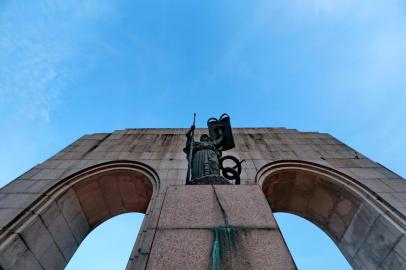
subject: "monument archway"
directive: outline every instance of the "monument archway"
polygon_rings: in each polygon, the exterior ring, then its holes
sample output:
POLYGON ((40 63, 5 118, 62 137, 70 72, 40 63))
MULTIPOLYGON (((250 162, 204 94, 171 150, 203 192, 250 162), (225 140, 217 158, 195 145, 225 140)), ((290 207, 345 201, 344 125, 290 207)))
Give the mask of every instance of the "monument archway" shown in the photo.
MULTIPOLYGON (((122 213, 137 212, 146 214, 152 206, 159 186, 159 180, 157 174, 148 166, 138 162, 126 161, 115 161, 101 164, 84 169, 79 172, 67 177, 52 187, 26 209, 25 213, 16 218, 1 235, 3 255, 1 253, 2 265, 6 269, 63 269, 86 236, 101 223, 122 213)), ((143 240, 144 235, 140 233, 136 244, 140 245, 143 240)))
POLYGON ((354 269, 402 269, 402 260, 399 255, 402 251, 400 242, 404 233, 405 223, 398 211, 379 197, 375 192, 348 176, 331 168, 310 162, 300 161, 276 161, 263 166, 258 172, 256 179, 257 183, 261 186, 273 212, 285 212, 301 216, 321 228, 336 244, 354 269))
MULTIPOLYGON (((317 225, 333 239, 355 269, 406 269, 406 182, 402 177, 344 144, 328 134, 281 128, 240 128, 232 130, 235 147, 223 154, 235 158, 240 185, 212 185, 211 178, 205 185, 193 185, 184 178, 188 175, 188 162, 184 149, 192 142, 189 129, 129 129, 85 135, 42 163, 37 165, 0 189, 0 268, 5 270, 30 269, 62 269, 86 234, 103 221, 117 214, 135 211, 145 213, 142 227, 125 269, 227 269, 230 264, 243 269, 296 269, 271 212, 283 211, 301 215, 317 225)), ((211 156, 213 145, 205 140, 200 162, 211 156)), ((195 138, 211 132, 206 129, 195 129, 195 138)), ((202 162, 206 168, 197 173, 217 172, 204 164, 213 164, 202 162)), ((220 159, 213 168, 221 164, 220 159)))

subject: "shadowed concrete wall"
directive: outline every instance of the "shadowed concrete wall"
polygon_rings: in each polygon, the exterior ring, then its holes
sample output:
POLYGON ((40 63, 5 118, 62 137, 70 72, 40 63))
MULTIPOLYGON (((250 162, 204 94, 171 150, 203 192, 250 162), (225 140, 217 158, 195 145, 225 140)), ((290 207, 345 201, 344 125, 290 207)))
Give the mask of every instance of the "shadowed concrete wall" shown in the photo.
POLYGON ((405 269, 404 250, 405 246, 404 231, 404 220, 401 213, 385 202, 380 200, 380 197, 367 187, 343 174, 330 168, 311 163, 300 161, 279 161, 267 165, 261 169, 257 176, 257 180, 262 187, 271 207, 274 212, 287 212, 301 216, 314 223, 327 233, 338 246, 352 266, 357 269, 405 269))
MULTIPOLYGON (((0 251, 0 269, 63 269, 75 251, 88 233, 105 220, 122 213, 131 212, 137 212, 146 213, 150 202, 158 183, 148 167, 132 162, 111 162, 90 168, 61 181, 43 193, 35 200, 10 223, 2 228, 0 251)), ((19 205, 17 200, 14 205, 19 205)))
MULTIPOLYGON (((161 209, 169 186, 184 185, 187 165, 183 151, 186 129, 128 129, 104 134, 86 135, 43 163, 36 166, 0 190, 0 264, 3 269, 50 269, 63 267, 85 235, 98 224, 116 214, 131 211, 146 212, 144 223, 128 263, 128 269, 142 269, 146 267, 160 218, 161 209), (53 225, 47 222, 46 213, 52 213, 57 217, 63 214, 65 225, 57 226, 66 228, 66 233, 73 234, 74 243, 69 246, 58 238, 59 232, 53 232, 53 225), (132 192, 120 184, 118 188, 114 185, 120 181, 125 185, 132 183, 132 192), (83 226, 75 227, 71 223, 77 219, 83 220, 83 226), (34 237, 25 232, 33 230, 41 232, 34 237), (56 258, 51 266, 46 264, 49 257, 56 258), (83 228, 81 234, 74 232, 75 228, 83 228), (65 208, 64 199, 72 204, 65 208), (110 189, 117 192, 104 192, 110 189)), ((273 211, 285 211, 301 215, 318 225, 332 237, 354 268, 383 269, 401 269, 405 267, 406 251, 405 224, 406 202, 406 183, 400 176, 374 162, 327 134, 279 128, 242 128, 233 130, 236 148, 225 153, 244 159, 241 181, 242 185, 261 185, 273 211), (274 170, 274 162, 298 161, 291 169, 274 170), (295 208, 291 200, 299 200, 300 196, 305 197, 308 209, 295 208), (370 225, 365 235, 357 231, 357 222, 363 222, 370 225), (367 247, 385 241, 385 247, 368 253, 367 247), (299 191, 307 186, 311 187, 305 196, 299 191), (323 202, 327 202, 325 207, 316 207, 323 202), (304 169, 304 162, 313 169, 304 169), (345 203, 339 203, 348 199, 350 207, 345 203)), ((207 130, 198 129, 196 136, 207 130)))

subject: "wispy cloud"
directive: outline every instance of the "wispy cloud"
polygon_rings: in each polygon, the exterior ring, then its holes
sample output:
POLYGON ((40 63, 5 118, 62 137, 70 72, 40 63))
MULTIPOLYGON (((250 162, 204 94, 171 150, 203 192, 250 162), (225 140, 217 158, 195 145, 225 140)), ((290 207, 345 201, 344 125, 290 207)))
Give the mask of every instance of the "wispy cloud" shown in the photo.
POLYGON ((0 45, 0 49, 4 55, 1 60, 0 71, 0 94, 1 101, 0 105, 8 108, 9 112, 17 113, 21 116, 27 117, 31 119, 40 117, 43 120, 49 120, 49 112, 53 109, 59 93, 63 85, 63 77, 62 70, 58 68, 61 58, 56 51, 55 46, 47 44, 39 45, 31 40, 25 40, 18 37, 12 37, 8 34, 9 39, 4 38, 4 32, 1 32, 2 38, 0 45))
POLYGON ((63 1, 23 2, 11 1, 5 4, 0 15, 0 109, 3 108, 10 116, 49 121, 51 113, 57 108, 62 91, 65 90, 71 79, 77 75, 81 68, 78 49, 83 38, 84 29, 91 27, 91 23, 101 18, 108 18, 114 10, 108 1, 73 1, 63 1), (72 65, 74 57, 76 61, 76 66, 72 65))

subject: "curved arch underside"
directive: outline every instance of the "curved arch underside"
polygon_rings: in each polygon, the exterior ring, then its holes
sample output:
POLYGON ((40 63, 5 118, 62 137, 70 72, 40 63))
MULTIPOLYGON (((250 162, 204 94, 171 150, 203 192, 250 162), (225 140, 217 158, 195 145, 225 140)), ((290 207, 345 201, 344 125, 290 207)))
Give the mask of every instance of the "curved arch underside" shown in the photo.
POLYGON ((147 170, 143 171, 139 165, 136 169, 130 164, 126 165, 121 163, 116 165, 102 166, 84 171, 80 174, 66 179, 50 190, 18 219, 11 224, 7 232, 2 235, 0 245, 0 269, 63 269, 88 233, 105 220, 122 213, 135 212, 146 213, 148 207, 154 192, 156 184, 147 170), (20 256, 15 256, 16 252, 20 256))
POLYGON ((259 173, 257 178, 271 207, 273 212, 285 212, 298 215, 316 224, 332 238, 354 269, 404 269, 406 256, 405 245, 405 221, 399 216, 377 200, 371 192, 359 185, 353 179, 337 173, 330 169, 314 164, 295 162, 280 162, 265 166, 259 173))
POLYGON ((116 171, 94 176, 73 186, 72 188, 76 195, 90 227, 93 228, 105 220, 121 213, 134 212, 138 212, 145 213, 152 195, 153 188, 149 180, 140 173, 122 170, 116 171))
POLYGON ((288 170, 278 172, 274 174, 264 183, 263 188, 265 194, 271 206, 273 212, 286 212, 298 215, 311 221, 320 227, 336 241, 342 237, 346 228, 350 223, 356 212, 360 204, 361 199, 355 196, 345 189, 318 175, 301 171, 288 170))

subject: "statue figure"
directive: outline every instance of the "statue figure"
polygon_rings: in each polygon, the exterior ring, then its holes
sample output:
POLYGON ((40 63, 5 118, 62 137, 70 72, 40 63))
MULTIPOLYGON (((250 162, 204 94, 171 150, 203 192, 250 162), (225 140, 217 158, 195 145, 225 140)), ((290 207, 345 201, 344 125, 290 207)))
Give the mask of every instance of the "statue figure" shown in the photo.
POLYGON ((230 124, 230 118, 227 114, 223 114, 218 121, 215 117, 208 120, 209 135, 205 134, 201 135, 199 143, 194 141, 195 121, 186 135, 187 139, 186 146, 183 150, 186 154, 189 163, 186 184, 230 184, 229 180, 235 180, 235 184, 239 184, 240 180, 239 176, 241 173, 241 162, 236 158, 232 156, 228 156, 222 157, 222 151, 228 150, 235 147, 230 124), (237 165, 233 167, 223 167, 223 161, 227 159, 232 161, 237 165))
MULTIPOLYGON (((221 144, 225 136, 220 135, 216 141, 212 142, 207 134, 203 134, 200 138, 200 142, 194 142, 192 155, 191 178, 192 179, 200 178, 206 176, 220 176, 220 172, 219 159, 221 156, 221 152, 219 149, 221 148, 221 144)), ((187 138, 187 142, 184 151, 187 155, 187 158, 189 161, 190 149, 192 141, 192 129, 186 134, 187 138)))

